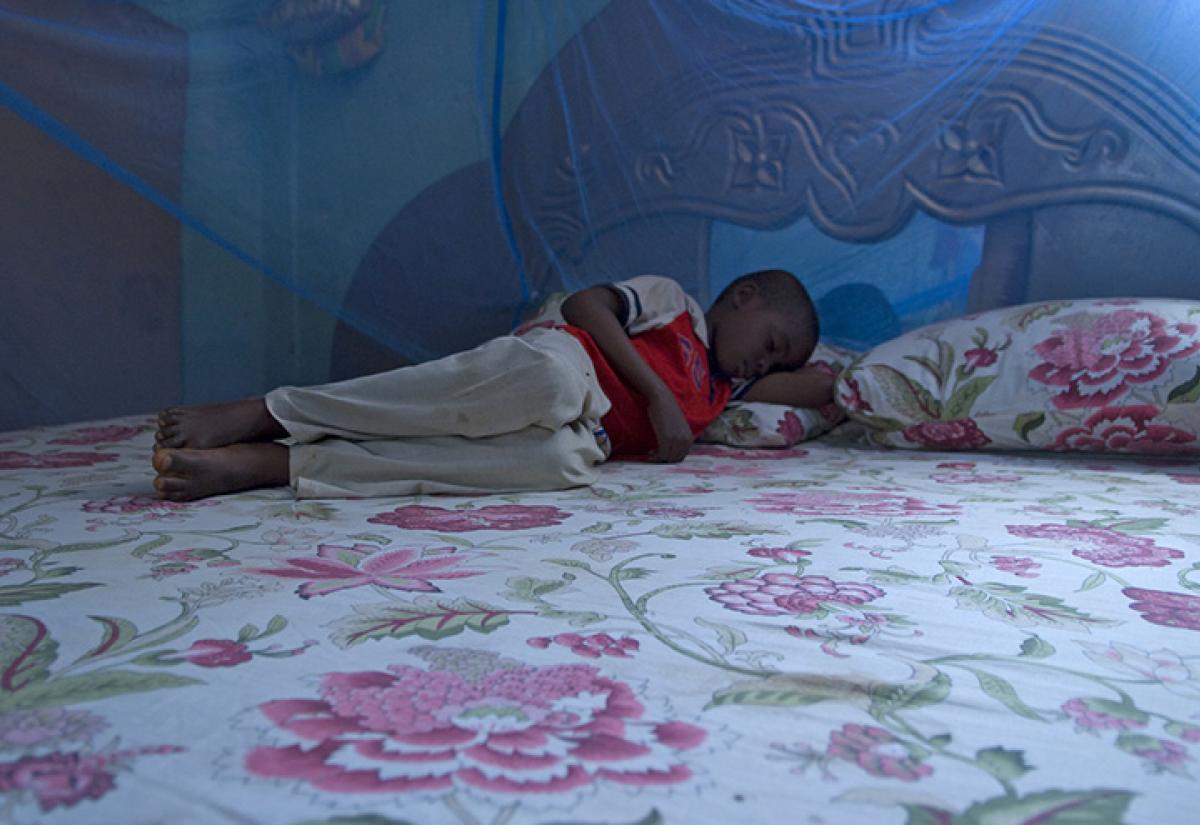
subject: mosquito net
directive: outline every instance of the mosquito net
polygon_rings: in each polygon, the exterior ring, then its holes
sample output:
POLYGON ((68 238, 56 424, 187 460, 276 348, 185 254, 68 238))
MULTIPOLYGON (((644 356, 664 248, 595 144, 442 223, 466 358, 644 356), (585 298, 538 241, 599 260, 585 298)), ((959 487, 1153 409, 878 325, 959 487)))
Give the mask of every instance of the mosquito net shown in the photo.
POLYGON ((0 429, 152 410, 164 404, 226 399, 442 355, 505 332, 553 293, 652 271, 675 277, 705 305, 742 271, 781 266, 799 274, 819 304, 826 338, 860 349, 926 322, 1001 303, 1071 295, 1200 295, 1188 262, 1195 253, 1199 64, 1200 4, 1163 0, 265 0, 0 0, 0 429))

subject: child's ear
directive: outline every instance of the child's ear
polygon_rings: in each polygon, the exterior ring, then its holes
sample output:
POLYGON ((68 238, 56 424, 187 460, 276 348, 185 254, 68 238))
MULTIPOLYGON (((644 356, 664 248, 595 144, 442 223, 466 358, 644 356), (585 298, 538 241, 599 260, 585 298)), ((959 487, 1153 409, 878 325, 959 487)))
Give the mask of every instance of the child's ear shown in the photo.
POLYGON ((752 281, 747 281, 738 285, 734 290, 731 296, 731 304, 734 309, 738 309, 754 300, 760 294, 758 284, 752 281))

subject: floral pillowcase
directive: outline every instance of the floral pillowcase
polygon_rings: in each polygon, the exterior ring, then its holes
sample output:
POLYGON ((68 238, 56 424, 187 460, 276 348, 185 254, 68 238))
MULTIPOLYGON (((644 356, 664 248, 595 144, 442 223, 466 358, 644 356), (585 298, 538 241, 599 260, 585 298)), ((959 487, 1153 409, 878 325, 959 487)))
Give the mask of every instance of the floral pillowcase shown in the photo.
MULTIPOLYGON (((844 420, 845 415, 834 402, 819 408, 802 408, 755 402, 732 402, 698 439, 702 442, 716 443, 745 448, 785 448, 825 433, 844 420)), ((807 364, 832 376, 838 375, 855 357, 854 352, 819 342, 807 364)))
POLYGON ((897 447, 945 449, 1031 449, 1173 454, 1200 454, 1200 302, 1119 299, 1044 302, 995 310, 921 328, 872 349, 842 373, 834 390, 838 403, 853 419, 866 426, 874 442, 897 447))

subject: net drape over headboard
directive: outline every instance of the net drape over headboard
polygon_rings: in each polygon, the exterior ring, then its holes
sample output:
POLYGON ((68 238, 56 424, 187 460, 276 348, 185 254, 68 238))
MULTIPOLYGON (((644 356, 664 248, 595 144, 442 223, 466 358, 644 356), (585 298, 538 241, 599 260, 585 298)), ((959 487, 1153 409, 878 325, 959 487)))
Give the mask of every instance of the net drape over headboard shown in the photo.
POLYGON ((0 430, 243 395, 438 356, 504 332, 552 293, 651 271, 676 277, 705 304, 742 271, 772 266, 791 268, 811 286, 831 338, 862 348, 912 326, 978 308, 1043 298, 1127 294, 1200 297, 1192 263, 1200 253, 1200 64, 1191 54, 1200 29, 1200 5, 1163 0, 491 0, 443 4, 400 0, 143 0, 129 2, 0 0, 0 226, 5 300, 0 303, 0 430))

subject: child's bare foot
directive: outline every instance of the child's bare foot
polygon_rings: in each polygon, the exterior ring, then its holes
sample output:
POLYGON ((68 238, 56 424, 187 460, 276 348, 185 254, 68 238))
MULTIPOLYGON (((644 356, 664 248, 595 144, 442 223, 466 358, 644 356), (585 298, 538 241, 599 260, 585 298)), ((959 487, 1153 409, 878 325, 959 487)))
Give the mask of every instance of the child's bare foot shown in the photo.
POLYGON ((280 444, 262 443, 258 444, 236 444, 208 450, 180 449, 155 449, 152 463, 157 473, 154 484, 158 498, 171 501, 189 501, 210 496, 256 488, 282 486, 288 483, 288 448, 280 444))
POLYGON ((286 437, 288 433, 270 413, 263 398, 209 405, 168 408, 159 413, 155 442, 158 447, 173 448, 209 449, 238 443, 268 441, 286 437))

